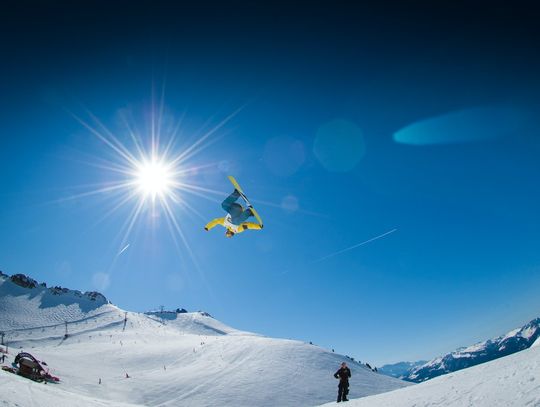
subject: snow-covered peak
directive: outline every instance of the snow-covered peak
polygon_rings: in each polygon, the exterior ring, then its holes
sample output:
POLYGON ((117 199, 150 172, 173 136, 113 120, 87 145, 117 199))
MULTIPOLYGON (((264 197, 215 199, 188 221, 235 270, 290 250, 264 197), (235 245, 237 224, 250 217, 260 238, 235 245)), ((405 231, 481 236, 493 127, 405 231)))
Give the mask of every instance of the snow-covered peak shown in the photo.
POLYGON ((57 286, 49 288, 45 283, 39 283, 31 278, 22 274, 16 274, 11 277, 2 273, 0 277, 0 325, 4 330, 23 329, 74 321, 106 310, 113 307, 103 295, 97 292, 83 292, 57 286))
POLYGON ((145 312, 145 314, 154 320, 167 325, 167 326, 176 328, 182 332, 188 332, 192 334, 213 336, 214 335, 236 335, 240 334, 245 335, 256 335, 246 332, 237 330, 213 318, 209 313, 200 311, 194 312, 157 311, 145 312))
POLYGON ((529 348, 540 335, 540 318, 536 318, 520 328, 514 329, 502 336, 459 349, 446 355, 435 358, 423 365, 412 369, 402 378, 415 382, 421 382, 442 375, 502 357, 529 348))
MULTIPOLYGON (((94 301, 98 304, 103 304, 109 302, 105 296, 99 292, 93 291, 82 292, 77 290, 73 290, 59 286, 49 287, 48 290, 52 295, 64 295, 73 296, 94 301)), ((47 283, 39 283, 35 280, 23 274, 17 274, 9 276, 0 271, 0 284, 4 281, 8 280, 15 285, 21 288, 31 290, 35 289, 39 292, 43 292, 47 287, 47 283)), ((14 294, 21 294, 25 291, 12 289, 14 294)))

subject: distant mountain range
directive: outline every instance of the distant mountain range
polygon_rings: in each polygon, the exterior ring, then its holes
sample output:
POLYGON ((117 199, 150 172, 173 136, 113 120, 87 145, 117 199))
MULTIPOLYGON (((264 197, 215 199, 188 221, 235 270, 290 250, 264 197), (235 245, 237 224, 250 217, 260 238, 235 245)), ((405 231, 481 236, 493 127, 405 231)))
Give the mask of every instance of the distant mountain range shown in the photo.
POLYGON ((445 355, 434 359, 426 363, 418 362, 403 362, 391 365, 386 365, 379 368, 379 372, 408 381, 419 383, 442 375, 460 370, 506 356, 528 348, 540 338, 540 318, 536 318, 520 328, 515 329, 502 336, 479 343, 465 348, 461 348, 445 355))
POLYGON ((397 378, 401 378, 407 375, 411 370, 415 368, 423 365, 427 363, 427 361, 423 360, 422 361, 412 362, 400 362, 393 364, 388 364, 378 368, 378 372, 383 374, 397 378))

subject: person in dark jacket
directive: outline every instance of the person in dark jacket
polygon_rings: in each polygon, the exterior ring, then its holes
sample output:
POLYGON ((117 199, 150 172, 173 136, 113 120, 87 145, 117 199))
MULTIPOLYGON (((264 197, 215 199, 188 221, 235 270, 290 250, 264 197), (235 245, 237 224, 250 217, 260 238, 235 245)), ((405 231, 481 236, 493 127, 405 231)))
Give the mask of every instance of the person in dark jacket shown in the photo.
POLYGON ((351 376, 351 372, 344 361, 341 365, 340 369, 338 369, 334 375, 335 378, 340 380, 338 387, 338 395, 337 402, 348 401, 347 396, 349 392, 349 379, 351 376))

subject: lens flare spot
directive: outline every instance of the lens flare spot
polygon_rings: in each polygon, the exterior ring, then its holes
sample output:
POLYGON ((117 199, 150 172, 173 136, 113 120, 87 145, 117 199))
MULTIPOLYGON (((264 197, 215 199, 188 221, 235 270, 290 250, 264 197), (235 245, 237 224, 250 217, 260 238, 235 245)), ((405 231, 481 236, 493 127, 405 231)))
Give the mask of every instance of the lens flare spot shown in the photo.
POLYGON ((285 212, 289 213, 293 213, 299 210, 299 202, 297 197, 290 195, 288 195, 283 198, 281 202, 281 207, 285 212))
POLYGON ((353 170, 363 157, 365 153, 365 146, 362 130, 355 124, 349 121, 340 119, 336 119, 323 125, 318 129, 314 143, 313 150, 314 154, 321 164, 330 172, 345 172, 353 170))
POLYGON ((525 110, 511 107, 477 107, 452 112, 418 121, 408 125, 396 132, 393 136, 395 142, 403 144, 416 145, 420 146, 480 142, 521 133, 533 127, 532 115, 525 110))

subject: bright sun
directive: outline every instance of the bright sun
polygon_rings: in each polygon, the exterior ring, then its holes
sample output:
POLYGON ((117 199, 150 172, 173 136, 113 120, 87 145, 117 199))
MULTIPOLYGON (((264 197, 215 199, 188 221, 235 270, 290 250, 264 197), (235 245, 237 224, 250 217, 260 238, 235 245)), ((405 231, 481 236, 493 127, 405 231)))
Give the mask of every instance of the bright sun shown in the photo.
POLYGON ((175 120, 168 115, 164 116, 163 105, 158 107, 153 100, 149 118, 143 132, 138 130, 139 125, 131 119, 131 113, 122 111, 120 117, 125 126, 121 131, 122 139, 118 137, 88 111, 95 124, 94 126, 75 116, 78 121, 107 147, 112 158, 106 160, 101 154, 96 163, 90 163, 117 176, 105 182, 96 184, 96 188, 65 199, 74 199, 107 193, 110 197, 110 208, 103 216, 103 220, 124 206, 131 207, 127 218, 118 233, 122 235, 119 247, 119 254, 129 245, 129 238, 139 219, 144 215, 148 216, 147 220, 153 224, 159 219, 164 219, 176 246, 180 251, 182 242, 195 265, 196 261, 177 217, 180 209, 196 215, 200 215, 196 208, 192 206, 186 198, 188 194, 207 198, 208 193, 221 195, 221 192, 205 188, 193 183, 193 177, 202 169, 215 167, 215 163, 193 163, 194 158, 219 138, 217 132, 243 108, 237 110, 226 117, 214 126, 205 130, 204 134, 198 134, 196 140, 190 145, 181 144, 180 129, 181 120, 175 120), (168 126, 161 126, 164 119, 168 126), (124 138, 130 144, 123 144, 124 138))
POLYGON ((170 192, 173 182, 173 175, 168 164, 154 160, 151 161, 142 163, 138 165, 135 177, 135 181, 138 188, 145 196, 151 196, 154 200, 156 196, 164 197, 170 192))

